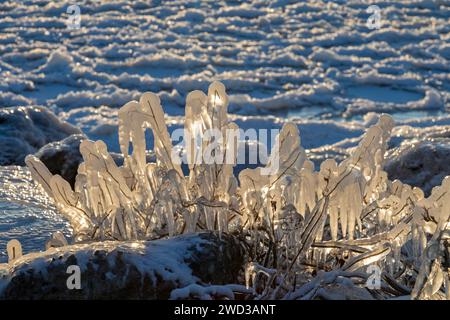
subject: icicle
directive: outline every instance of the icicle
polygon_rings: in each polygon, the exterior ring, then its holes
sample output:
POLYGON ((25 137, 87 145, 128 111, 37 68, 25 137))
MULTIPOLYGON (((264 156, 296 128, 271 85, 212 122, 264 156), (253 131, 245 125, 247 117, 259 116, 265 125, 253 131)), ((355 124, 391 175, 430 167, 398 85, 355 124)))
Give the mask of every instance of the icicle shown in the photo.
POLYGON ((431 292, 430 296, 434 295, 437 291, 439 291, 444 282, 444 274, 441 268, 441 264, 437 261, 436 260, 432 268, 432 274, 433 278, 432 283, 431 292))
POLYGON ((377 165, 382 167, 384 165, 384 161, 378 162, 374 156, 379 149, 380 155, 384 155, 387 149, 387 143, 394 124, 393 118, 385 114, 381 114, 379 120, 376 125, 370 127, 357 147, 354 151, 350 158, 344 161, 360 168, 370 168, 371 172, 376 172, 377 165))
POLYGON ((126 239, 127 232, 126 231, 124 220, 124 214, 122 209, 116 209, 112 216, 112 235, 117 239, 122 240, 126 239))
POLYGON ((214 209, 213 208, 205 207, 204 210, 206 222, 206 226, 208 230, 213 230, 215 229, 216 213, 214 209))
POLYGON ((70 184, 59 175, 54 175, 50 180, 50 184, 55 201, 66 206, 70 206, 75 207, 78 202, 78 198, 71 188, 70 184))
POLYGON ((172 205, 170 202, 166 202, 167 207, 164 208, 167 223, 169 236, 171 236, 175 235, 176 228, 175 227, 174 213, 173 210, 172 205))
POLYGON ((206 125, 204 119, 206 116, 206 112, 204 112, 207 102, 207 96, 201 91, 196 91, 189 93, 186 99, 185 118, 185 135, 187 158, 188 164, 191 171, 194 169, 195 164, 200 164, 202 155, 201 151, 202 147, 202 143, 203 133, 206 129, 206 125))
POLYGON ((167 166, 169 170, 172 169, 176 170, 181 175, 183 175, 180 165, 173 162, 172 145, 165 121, 164 116, 164 112, 161 106, 159 97, 153 93, 147 92, 142 95, 139 102, 141 109, 145 114, 143 120, 150 125, 153 131, 155 140, 154 142, 155 146, 154 148, 158 160, 162 166, 167 166))
POLYGON ((300 171, 300 176, 298 197, 296 203, 297 211, 305 217, 306 207, 310 210, 314 208, 316 201, 316 193, 318 185, 317 175, 314 171, 314 165, 310 160, 305 160, 303 167, 300 171))
POLYGON ((16 239, 12 239, 7 243, 8 263, 10 263, 19 258, 22 256, 22 247, 20 242, 16 239))
POLYGON ((118 115, 119 124, 118 129, 118 134, 120 149, 126 160, 129 154, 129 150, 130 142, 134 143, 133 144, 133 153, 134 153, 138 163, 145 163, 145 154, 142 154, 142 148, 137 148, 135 147, 145 145, 145 139, 144 135, 136 133, 142 131, 142 126, 141 119, 132 115, 139 113, 140 106, 137 101, 131 101, 127 103, 120 109, 119 108, 118 115))
POLYGON ((339 211, 338 207, 334 206, 330 206, 328 212, 329 214, 329 218, 331 234, 332 240, 337 240, 338 236, 338 217, 339 211))
POLYGON ((263 168, 262 174, 270 176, 270 187, 284 175, 296 175, 301 169, 306 158, 306 154, 304 150, 301 146, 301 142, 299 132, 297 126, 292 123, 285 123, 276 139, 275 144, 272 148, 268 162, 265 168, 263 168))

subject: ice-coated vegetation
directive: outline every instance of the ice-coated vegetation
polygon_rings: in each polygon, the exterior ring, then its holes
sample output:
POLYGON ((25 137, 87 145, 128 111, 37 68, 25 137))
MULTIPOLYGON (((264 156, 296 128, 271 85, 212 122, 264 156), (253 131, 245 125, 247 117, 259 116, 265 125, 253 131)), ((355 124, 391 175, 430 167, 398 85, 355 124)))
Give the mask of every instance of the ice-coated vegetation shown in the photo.
MULTIPOLYGON (((246 282, 254 298, 314 299, 326 294, 321 288, 335 286, 366 287, 378 269, 379 283, 369 287, 373 298, 388 298, 407 295, 415 299, 449 299, 449 257, 450 177, 446 177, 427 199, 422 190, 397 181, 390 181, 384 168, 387 144, 395 123, 389 115, 382 115, 367 131, 348 157, 339 163, 332 159, 323 161, 318 172, 302 147, 298 127, 292 123, 286 123, 277 137, 266 166, 242 170, 236 178, 233 172, 235 158, 224 160, 232 149, 237 153, 238 143, 235 139, 214 140, 205 133, 212 128, 224 133, 225 129, 237 129, 236 123, 231 122, 227 115, 228 99, 223 83, 215 82, 210 85, 207 95, 200 91, 191 92, 186 98, 185 135, 185 157, 197 160, 200 145, 222 160, 214 163, 188 161, 189 175, 185 174, 175 157, 179 152, 172 144, 159 98, 154 93, 144 93, 138 101, 127 102, 119 111, 119 141, 125 164, 119 168, 113 160, 104 142, 84 140, 79 147, 84 161, 79 167, 74 189, 60 175, 52 175, 39 159, 30 154, 25 161, 34 178, 54 200, 58 209, 69 221, 73 229, 74 241, 152 239, 204 230, 216 230, 233 233, 245 241, 249 249, 249 262, 245 269, 246 282), (146 130, 151 131, 156 162, 146 162, 146 130)), ((56 234, 48 245, 64 245, 65 238, 56 234)))

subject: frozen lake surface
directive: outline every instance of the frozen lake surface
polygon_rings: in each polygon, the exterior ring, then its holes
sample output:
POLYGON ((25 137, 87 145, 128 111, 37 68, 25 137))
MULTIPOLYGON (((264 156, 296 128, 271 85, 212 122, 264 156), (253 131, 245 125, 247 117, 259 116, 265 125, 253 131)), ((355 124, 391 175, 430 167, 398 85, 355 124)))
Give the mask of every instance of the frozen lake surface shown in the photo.
MULTIPOLYGON (((77 1, 81 11, 80 29, 67 29, 69 1, 30 1, 0 2, 0 108, 39 105, 52 110, 58 117, 78 127, 90 138, 106 140, 110 150, 118 152, 116 108, 148 91, 158 93, 173 128, 181 126, 186 95, 193 90, 205 90, 214 79, 223 81, 230 96, 229 110, 240 127, 261 128, 279 127, 288 117, 299 124, 303 145, 319 160, 327 156, 342 155, 346 148, 353 146, 370 123, 374 112, 391 113, 398 122, 393 146, 438 132, 440 137, 450 137, 450 5, 448 1, 378 1, 382 22, 381 29, 367 29, 367 1, 268 1, 264 0, 238 1, 77 1)), ((69 233, 65 221, 56 215, 51 203, 31 182, 27 170, 16 167, 1 167, 0 175, 0 262, 4 257, 5 241, 18 237, 23 243, 25 251, 40 250, 51 232, 62 229, 69 233)))

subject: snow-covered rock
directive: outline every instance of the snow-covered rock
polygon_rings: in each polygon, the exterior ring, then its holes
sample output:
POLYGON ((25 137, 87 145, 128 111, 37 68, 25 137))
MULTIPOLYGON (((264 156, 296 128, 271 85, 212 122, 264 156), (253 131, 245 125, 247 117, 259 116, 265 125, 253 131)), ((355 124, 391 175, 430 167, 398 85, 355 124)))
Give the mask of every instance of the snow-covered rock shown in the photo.
POLYGON ((442 140, 442 139, 435 141, 423 141, 415 143, 404 143, 397 149, 393 150, 390 159, 386 165, 385 169, 388 173, 390 180, 398 179, 404 183, 414 186, 420 187, 424 191, 426 195, 430 194, 433 187, 440 185, 444 177, 450 175, 450 142, 448 139, 442 140))
POLYGON ((47 143, 60 140, 72 134, 81 134, 80 130, 66 122, 60 120, 50 111, 47 108, 36 106, 34 107, 17 107, 0 109, 0 165, 24 165, 24 160, 25 156, 36 151, 47 143))
POLYGON ((79 148, 80 142, 87 138, 81 134, 73 134, 62 140, 49 143, 42 147, 35 155, 45 164, 52 174, 59 174, 72 185, 74 184, 79 164, 83 161, 79 148))
POLYGON ((52 248, 44 252, 25 255, 9 264, 0 265, 0 297, 6 299, 168 299, 173 289, 180 288, 193 284, 223 284, 236 282, 243 260, 243 249, 238 241, 232 235, 213 233, 198 233, 175 237, 167 240, 118 242, 112 241, 72 245, 59 248, 52 248), (80 267, 81 289, 68 290, 67 279, 72 275, 66 271, 72 264, 80 267))

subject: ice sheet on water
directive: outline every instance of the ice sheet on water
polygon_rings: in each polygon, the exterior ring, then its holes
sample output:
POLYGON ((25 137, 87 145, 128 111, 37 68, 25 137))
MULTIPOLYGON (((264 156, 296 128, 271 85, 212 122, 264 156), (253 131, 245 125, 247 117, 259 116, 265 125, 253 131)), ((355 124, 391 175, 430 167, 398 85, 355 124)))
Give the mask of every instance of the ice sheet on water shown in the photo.
POLYGON ((369 30, 366 25, 368 4, 364 1, 340 2, 314 1, 277 1, 267 5, 255 0, 244 3, 181 1, 107 4, 80 0, 78 4, 83 12, 80 31, 66 28, 67 2, 37 6, 18 3, 13 7, 10 3, 1 4, 0 17, 2 54, 0 60, 0 74, 5 81, 0 85, 0 106, 12 106, 28 104, 56 105, 63 109, 106 105, 118 107, 138 96, 137 92, 151 91, 160 94, 169 114, 178 115, 183 114, 184 98, 193 89, 205 90, 211 79, 222 80, 232 94, 230 108, 243 114, 253 114, 265 110, 320 108, 328 116, 351 116, 372 111, 392 112, 413 109, 426 111, 448 109, 449 95, 449 47, 447 43, 450 8, 443 2, 416 2, 409 0, 381 3, 383 24, 380 30, 369 30), (360 85, 369 86, 377 90, 399 91, 399 100, 391 93, 381 104, 376 97, 365 95, 360 85), (57 89, 62 82, 69 87, 57 89))

